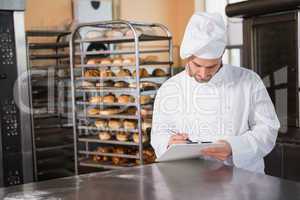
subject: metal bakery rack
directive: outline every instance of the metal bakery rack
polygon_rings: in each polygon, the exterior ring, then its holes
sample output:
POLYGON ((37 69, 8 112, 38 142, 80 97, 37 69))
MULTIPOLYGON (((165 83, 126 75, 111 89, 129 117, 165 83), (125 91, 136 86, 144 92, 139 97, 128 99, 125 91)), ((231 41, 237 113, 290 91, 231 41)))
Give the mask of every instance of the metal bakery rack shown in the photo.
POLYGON ((80 173, 81 168, 88 167, 100 170, 107 169, 115 169, 153 162, 155 156, 150 144, 150 134, 153 104, 156 92, 161 84, 171 76, 172 54, 172 35, 164 25, 153 23, 143 23, 120 20, 95 23, 87 23, 78 25, 71 34, 70 45, 70 63, 74 133, 74 144, 76 174, 80 173), (122 95, 130 101, 120 101, 122 95), (131 126, 124 126, 128 122, 131 126), (110 123, 115 123, 115 127, 110 123), (108 101, 103 99, 107 97, 108 101))
POLYGON ((73 136, 71 114, 70 78, 69 67, 69 45, 68 38, 71 32, 59 31, 42 30, 38 31, 30 31, 26 32, 29 69, 28 68, 30 86, 31 112, 33 145, 34 169, 35 181, 38 181, 67 176, 74 175, 73 144, 73 136))

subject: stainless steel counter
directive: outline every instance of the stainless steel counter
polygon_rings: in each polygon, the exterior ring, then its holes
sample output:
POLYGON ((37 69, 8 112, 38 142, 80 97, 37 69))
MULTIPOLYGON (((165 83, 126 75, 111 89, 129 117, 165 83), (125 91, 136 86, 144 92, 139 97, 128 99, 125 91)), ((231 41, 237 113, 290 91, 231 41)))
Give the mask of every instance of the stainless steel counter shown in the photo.
POLYGON ((78 176, 37 183, 28 184, 4 189, 0 189, 0 199, 31 199, 48 199, 54 200, 58 199, 77 200, 111 199, 114 200, 126 199, 131 200, 143 200, 147 199, 152 200, 158 199, 169 200, 173 199, 184 200, 202 199, 219 200, 241 200, 245 199, 258 200, 275 200, 284 199, 289 200, 296 199, 300 199, 300 183, 293 182, 269 176, 249 172, 239 169, 226 166, 216 162, 199 160, 184 161, 165 163, 160 163, 134 168, 78 176))

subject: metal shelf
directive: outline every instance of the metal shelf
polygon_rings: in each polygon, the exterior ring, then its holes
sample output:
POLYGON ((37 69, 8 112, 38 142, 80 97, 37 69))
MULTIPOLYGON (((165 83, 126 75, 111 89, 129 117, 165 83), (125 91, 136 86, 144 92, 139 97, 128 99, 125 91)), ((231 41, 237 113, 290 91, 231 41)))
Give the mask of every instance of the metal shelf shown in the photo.
MULTIPOLYGON (((80 88, 76 88, 77 93, 78 92, 89 93, 99 93, 99 92, 103 93, 107 92, 108 93, 125 93, 135 95, 137 95, 137 89, 135 88, 115 88, 111 87, 101 88, 100 87, 98 88, 94 87, 90 89, 88 88, 84 89, 80 88)), ((145 93, 155 94, 157 90, 158 89, 150 89, 144 90, 142 89, 140 90, 141 94, 145 95, 145 93)))
POLYGON ((93 103, 81 101, 77 101, 76 104, 81 105, 87 105, 102 106, 135 106, 138 104, 136 103, 93 103))
POLYGON ((115 140, 101 140, 97 138, 99 137, 93 137, 90 136, 86 137, 79 137, 78 140, 79 142, 94 143, 108 144, 119 145, 132 146, 136 146, 140 145, 138 143, 130 142, 123 142, 115 140))
MULTIPOLYGON (((116 166, 109 162, 103 163, 94 162, 90 159, 91 155, 110 156, 123 157, 131 159, 140 159, 143 165, 142 149, 150 142, 144 143, 141 141, 135 143, 131 141, 125 142, 121 142, 113 139, 106 141, 101 140, 94 135, 86 136, 89 132, 96 131, 117 131, 136 133, 141 137, 143 133, 142 126, 143 117, 139 114, 128 115, 129 112, 112 115, 89 115, 86 111, 87 105, 120 106, 136 106, 138 111, 143 106, 138 100, 141 95, 155 95, 162 82, 169 78, 170 70, 172 63, 172 38, 171 34, 166 27, 160 24, 150 24, 131 22, 121 20, 115 21, 99 23, 88 23, 78 25, 73 31, 70 45, 71 53, 70 58, 72 79, 71 83, 73 112, 74 130, 74 135, 77 139, 74 146, 75 152, 75 164, 77 167, 75 173, 78 174, 78 166, 84 166, 113 169, 121 166, 116 166), (131 37, 113 38, 107 38, 79 39, 78 34, 84 29, 91 26, 105 28, 127 28, 134 30, 138 26, 153 28, 153 27, 161 29, 167 36, 152 36, 143 34, 135 38, 131 37), (87 78, 79 75, 76 70, 91 69, 108 68, 132 67, 132 69, 145 67, 165 68, 168 75, 162 77, 152 76, 143 78, 138 76, 118 77, 97 77, 87 78), (165 51, 168 55, 168 60, 159 62, 146 62, 140 59, 137 67, 135 62, 123 65, 117 64, 84 64, 87 55, 91 55, 96 58, 100 54, 104 54, 112 56, 117 55, 131 54, 139 59, 141 54, 161 53, 165 51), (99 94, 103 93, 124 94, 130 94, 136 98, 136 103, 122 104, 115 103, 109 104, 104 103, 94 104, 86 102, 89 97, 90 93, 99 94), (97 119, 132 119, 137 121, 138 128, 133 130, 115 129, 91 127, 87 125, 97 119), (125 155, 121 154, 90 152, 96 144, 94 143, 99 143, 105 145, 127 145, 136 148, 139 155, 125 155), (90 87, 81 87, 82 81, 99 82, 102 80, 118 80, 136 83, 140 83, 140 88, 133 84, 134 88, 98 87, 94 86, 90 87), (96 42, 107 44, 112 43, 132 43, 128 49, 116 49, 119 47, 114 44, 115 49, 112 48, 107 51, 87 51, 76 48, 83 43, 93 43, 96 42), (138 45, 144 41, 154 42, 157 41, 166 41, 167 45, 154 48, 142 48, 138 45), (143 84, 143 81, 151 81, 155 84, 143 84), (81 61, 81 65, 77 59, 80 55, 81 61), (85 160, 79 159, 85 155, 85 160), (77 146, 80 141, 80 147, 77 146), (79 96, 83 98, 78 99, 79 96)), ((129 166, 136 166, 131 163, 129 166)))
POLYGON ((69 58, 69 54, 60 53, 58 54, 52 54, 36 55, 34 54, 30 55, 30 59, 32 60, 36 60, 51 59, 56 59, 69 58))
POLYGON ((29 37, 57 37, 61 35, 67 35, 71 33, 69 31, 61 30, 33 30, 31 31, 26 31, 26 36, 29 37))
POLYGON ((29 48, 30 50, 45 49, 51 49, 64 48, 69 47, 69 43, 67 42, 59 42, 57 43, 31 43, 29 44, 29 48))
POLYGON ((107 128, 100 128, 88 126, 78 126, 78 129, 83 130, 87 130, 102 131, 107 131, 122 132, 127 132, 138 133, 138 129, 127 129, 121 128, 117 129, 107 128))
MULTIPOLYGON (((125 76, 123 77, 76 77, 76 80, 85 81, 99 81, 103 80, 104 81, 108 80, 119 81, 124 80, 122 81, 131 80, 135 80, 135 77, 131 76, 125 76)), ((155 76, 150 76, 148 77, 144 77, 140 78, 140 81, 161 81, 165 80, 169 78, 169 76, 163 76, 159 77, 155 76)))
POLYGON ((80 118, 87 118, 85 117, 92 118, 107 119, 115 118, 113 119, 138 119, 138 116, 136 115, 127 115, 123 114, 122 116, 122 114, 112 115, 87 115, 89 114, 85 115, 83 114, 85 113, 81 113, 80 115, 79 113, 77 117, 80 118))
MULTIPOLYGON (((112 43, 122 43, 131 42, 135 42, 134 38, 132 37, 121 37, 117 38, 107 37, 106 38, 102 38, 88 39, 75 40, 75 43, 86 43, 95 42, 112 43)), ((138 39, 140 42, 155 41, 167 41, 172 39, 171 37, 167 36, 161 36, 147 35, 143 34, 139 36, 138 39)))
POLYGON ((79 154, 92 155, 106 156, 113 157, 127 158, 132 159, 139 159, 139 156, 133 155, 124 154, 108 153, 101 153, 94 151, 78 151, 79 154))
POLYGON ((44 151, 48 151, 53 150, 67 148, 72 147, 75 145, 73 144, 63 144, 65 145, 61 145, 49 147, 44 147, 38 148, 37 146, 36 151, 39 152, 44 151))
MULTIPOLYGON (((84 55, 97 55, 101 54, 108 55, 118 55, 131 54, 135 54, 135 51, 133 50, 129 51, 123 50, 116 50, 114 51, 96 51, 80 52, 75 52, 76 57, 77 56, 84 55)), ((142 50, 138 52, 142 54, 154 53, 158 53, 169 52, 169 49, 167 48, 163 48, 165 49, 148 50, 142 50)))
MULTIPOLYGON (((75 65, 75 68, 93 68, 110 67, 114 67, 118 68, 123 67, 135 68, 136 67, 135 64, 124 64, 120 65, 108 64, 110 65, 102 64, 78 64, 80 65, 75 65)), ((149 62, 145 63, 140 63, 140 67, 141 66, 145 68, 149 67, 153 67, 158 68, 159 66, 164 68, 168 67, 168 68, 174 63, 170 62, 149 62)))

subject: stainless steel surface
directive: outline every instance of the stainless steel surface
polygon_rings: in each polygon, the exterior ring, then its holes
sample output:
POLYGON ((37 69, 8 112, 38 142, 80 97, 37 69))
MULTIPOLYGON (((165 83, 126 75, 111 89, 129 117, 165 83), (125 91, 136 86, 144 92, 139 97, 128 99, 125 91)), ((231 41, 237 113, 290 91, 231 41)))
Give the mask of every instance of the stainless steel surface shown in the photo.
POLYGON ((265 200, 300 199, 300 184, 295 182, 285 180, 261 174, 254 173, 239 169, 230 167, 216 162, 201 160, 188 160, 166 163, 160 163, 136 167, 128 169, 123 169, 100 173, 89 174, 78 176, 37 183, 27 184, 22 186, 6 188, 0 190, 0 198, 5 199, 37 199, 52 199, 75 200, 118 199, 142 200, 145 199, 154 200, 158 199, 169 200, 182 200, 186 199, 193 200, 205 199, 224 200, 241 200, 246 199, 265 200))
POLYGON ((27 72, 27 62, 25 34, 24 13, 23 11, 14 11, 14 24, 15 36, 16 52, 16 56, 18 75, 18 81, 15 83, 14 94, 16 102, 19 106, 20 110, 20 121, 21 125, 20 126, 22 146, 23 158, 22 156, 23 162, 23 173, 24 183, 33 181, 33 166, 32 159, 33 161, 32 148, 32 130, 30 125, 31 121, 29 110, 30 106, 29 91, 29 80, 27 72))
POLYGON ((0 3, 0 10, 5 10, 20 11, 24 11, 25 9, 25 4, 26 0, 1 0, 0 3))

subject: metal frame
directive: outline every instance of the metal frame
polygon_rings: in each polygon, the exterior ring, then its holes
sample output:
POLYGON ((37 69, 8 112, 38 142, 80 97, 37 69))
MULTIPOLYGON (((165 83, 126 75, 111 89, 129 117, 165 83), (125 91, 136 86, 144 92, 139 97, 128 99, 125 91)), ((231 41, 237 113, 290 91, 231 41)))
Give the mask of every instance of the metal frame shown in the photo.
MULTIPOLYGON (((133 22, 121 20, 112 20, 114 21, 109 21, 90 23, 79 24, 74 30, 71 35, 70 46, 70 63, 71 79, 72 101, 73 115, 72 113, 74 128, 74 147, 75 173, 78 174, 78 166, 79 164, 78 153, 91 154, 95 154, 94 152, 84 151, 79 152, 77 147, 78 141, 86 141, 86 151, 88 146, 87 143, 94 141, 92 140, 85 140, 78 137, 77 129, 83 129, 88 130, 88 127, 80 126, 78 128, 77 121, 78 117, 85 119, 89 117, 104 118, 137 119, 138 123, 139 143, 139 158, 143 165, 143 153, 142 132, 141 127, 142 123, 140 97, 142 92, 140 88, 140 81, 142 80, 139 75, 140 66, 144 65, 139 59, 141 53, 148 53, 167 52, 169 56, 167 63, 157 63, 157 66, 162 65, 170 67, 169 74, 171 74, 171 66, 173 62, 172 35, 164 25, 155 23, 147 23, 133 22), (84 100, 85 102, 87 90, 77 88, 75 83, 77 79, 74 71, 81 67, 82 71, 83 76, 83 69, 88 67, 95 68, 107 67, 111 65, 88 65, 84 64, 84 56, 90 54, 98 54, 103 53, 118 55, 125 54, 135 54, 135 68, 137 76, 135 78, 136 84, 136 88, 127 89, 135 96, 135 104, 137 108, 137 115, 127 116, 122 115, 94 116, 90 116, 86 114, 86 107, 84 107, 84 113, 80 114, 77 109, 76 95, 78 91, 83 92, 84 100), (130 29, 133 33, 134 37, 132 38, 124 37, 116 39, 77 39, 76 37, 80 30, 86 27, 111 28, 112 26, 125 27, 130 29), (98 41, 109 43, 120 43, 129 42, 134 43, 134 51, 102 51, 90 53, 82 52, 75 52, 75 46, 79 44, 81 48, 83 43, 95 42, 98 41), (160 28, 166 35, 165 37, 161 36, 150 36, 148 37, 138 36, 134 26, 153 27, 160 28), (168 41, 168 48, 150 51, 144 51, 140 50, 140 43, 146 41, 168 41), (75 62, 75 56, 80 56, 81 64, 77 65, 75 62)), ((138 145, 131 142, 125 142, 127 143, 122 143, 123 145, 138 145)), ((104 92, 100 89, 92 89, 93 92, 104 92)), ((114 169, 117 166, 102 166, 106 168, 114 169)), ((104 142, 99 141, 99 143, 116 144, 116 142, 104 142)), ((91 164, 83 164, 80 166, 91 166, 91 164)), ((117 89, 122 92, 126 91, 126 89, 117 89)), ((107 154, 111 156, 117 154, 107 154)), ((121 66, 112 66, 116 68, 121 66)), ((133 158, 134 156, 127 156, 133 158)), ((78 79, 84 79, 82 77, 78 79)))
MULTIPOLYGON (((45 79, 48 77, 41 77, 39 78, 35 77, 31 77, 32 73, 32 69, 36 69, 40 66, 31 66, 31 61, 37 57, 46 60, 51 59, 55 61, 55 64, 51 65, 43 66, 42 70, 46 70, 50 68, 61 69, 59 61, 60 57, 56 57, 56 56, 61 48, 69 48, 69 42, 62 42, 61 39, 71 33, 67 31, 59 31, 41 30, 36 31, 32 31, 26 32, 27 40, 27 59, 28 63, 29 81, 30 105, 34 109, 33 99, 32 94, 33 94, 32 87, 35 80, 48 80, 48 93, 49 87, 49 80, 45 79), (55 42, 51 43, 37 42, 32 43, 28 41, 28 37, 51 37, 55 39, 55 42), (32 50, 38 51, 41 50, 45 50, 47 49, 52 49, 55 53, 50 56, 34 56, 29 52, 32 50)), ((41 152, 69 148, 73 148, 73 143, 68 143, 58 144, 54 146, 37 147, 36 136, 36 128, 40 129, 45 128, 48 130, 53 130, 56 128, 61 128, 72 127, 72 124, 62 124, 61 120, 59 120, 59 124, 49 124, 40 126, 34 123, 36 119, 43 119, 47 120, 47 118, 56 117, 61 119, 65 116, 59 112, 59 107, 60 105, 56 102, 61 100, 59 97, 54 97, 56 101, 52 106, 54 113, 39 114, 35 114, 35 112, 31 111, 32 142, 32 146, 34 166, 34 177, 37 182, 44 177, 39 178, 39 174, 44 171, 39 172, 38 167, 39 160, 37 158, 37 152, 41 152)), ((54 84, 57 85, 57 81, 62 80, 71 80, 67 77, 59 78, 54 75, 50 77, 54 84)), ((55 86, 54 96, 58 91, 57 86, 55 86)), ((65 67, 62 66, 62 69, 69 69, 65 67)), ((49 101, 46 101, 46 104, 48 105, 49 101)), ((42 105, 41 101, 38 105, 42 105)), ((71 173, 66 173, 67 176, 71 173)), ((70 58, 67 55, 66 58, 70 58)), ((51 169, 47 171, 51 171, 51 169)))

